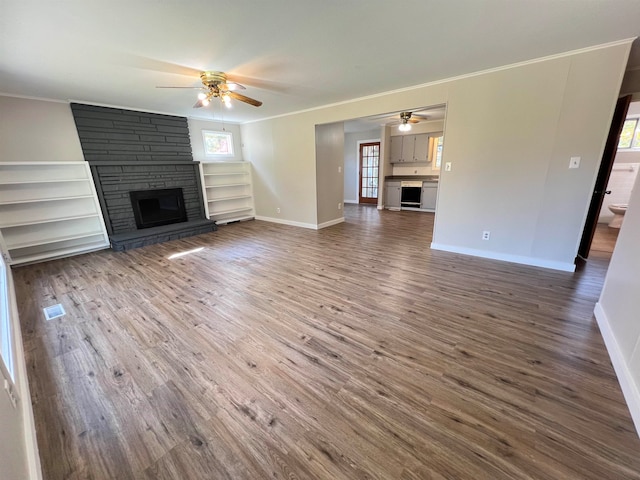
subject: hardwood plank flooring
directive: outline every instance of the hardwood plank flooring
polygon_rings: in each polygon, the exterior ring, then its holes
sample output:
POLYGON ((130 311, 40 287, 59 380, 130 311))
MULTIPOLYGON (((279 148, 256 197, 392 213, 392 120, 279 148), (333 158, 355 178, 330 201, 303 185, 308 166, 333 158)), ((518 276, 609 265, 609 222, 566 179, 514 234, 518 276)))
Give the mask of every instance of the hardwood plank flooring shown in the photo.
POLYGON ((346 223, 315 231, 257 221, 222 226, 217 232, 120 253, 105 251, 14 269, 44 479, 493 479, 640 479, 640 444, 592 313, 608 265, 608 255, 595 251, 575 275, 429 250, 433 214, 381 211, 368 207, 346 206, 346 223), (68 314, 46 323, 41 308, 61 302, 68 314), (194 251, 170 261, 171 253, 194 251))

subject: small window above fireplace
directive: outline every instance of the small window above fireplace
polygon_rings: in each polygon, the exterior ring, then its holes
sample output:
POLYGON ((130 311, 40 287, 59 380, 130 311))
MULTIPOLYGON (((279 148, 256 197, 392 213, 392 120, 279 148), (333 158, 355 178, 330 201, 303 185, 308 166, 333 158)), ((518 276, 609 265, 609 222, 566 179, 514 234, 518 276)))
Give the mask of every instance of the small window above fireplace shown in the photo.
POLYGON ((137 228, 142 229, 188 221, 184 202, 183 193, 181 188, 174 189, 163 189, 136 191, 129 191, 137 228))

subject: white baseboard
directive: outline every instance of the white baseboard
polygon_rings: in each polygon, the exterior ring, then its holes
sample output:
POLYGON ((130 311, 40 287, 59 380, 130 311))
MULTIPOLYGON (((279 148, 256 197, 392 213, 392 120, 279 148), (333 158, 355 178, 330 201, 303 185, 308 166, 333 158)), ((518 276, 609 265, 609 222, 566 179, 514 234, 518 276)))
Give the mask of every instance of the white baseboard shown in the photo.
POLYGON ((256 220, 266 221, 268 222, 282 224, 299 227, 317 230, 317 225, 313 224, 293 221, 278 218, 261 216, 255 216, 256 220))
POLYGON ((256 216, 255 219, 258 220, 298 227, 306 228, 310 229, 317 230, 341 223, 345 221, 344 216, 321 224, 316 225, 308 223, 298 222, 277 218, 260 216, 256 216))
POLYGON ((448 245, 435 243, 431 243, 431 249, 444 251, 484 258, 509 262, 569 272, 575 272, 575 264, 541 259, 530 257, 506 254, 488 251, 448 245))
POLYGON ((343 203, 348 204, 346 203, 353 204, 357 204, 359 203, 357 199, 345 199, 344 198, 343 203))
POLYGON ((322 223, 317 226, 317 229, 320 229, 335 225, 341 223, 345 222, 344 216, 336 219, 325 222, 322 223))
POLYGON ((640 392, 627 363, 624 358, 614 334, 609 320, 600 302, 596 302, 594 314, 604 341, 618 380, 637 432, 640 437, 640 392))

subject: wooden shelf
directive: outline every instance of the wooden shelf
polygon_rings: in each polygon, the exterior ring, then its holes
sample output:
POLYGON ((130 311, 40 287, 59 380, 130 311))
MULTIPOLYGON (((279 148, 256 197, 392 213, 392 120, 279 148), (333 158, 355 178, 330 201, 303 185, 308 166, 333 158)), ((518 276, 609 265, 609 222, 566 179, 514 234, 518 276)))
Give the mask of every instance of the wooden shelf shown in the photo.
POLYGON ((11 258, 11 264, 41 261, 108 247, 109 241, 89 167, 86 162, 0 162, 0 183, 0 220, 6 223, 0 224, 0 235, 11 258))
POLYGON ((251 184, 249 183, 237 183, 235 184, 229 184, 209 185, 205 185, 205 188, 213 188, 232 187, 247 186, 251 186, 251 184))
POLYGON ((94 236, 101 235, 104 233, 101 231, 95 231, 93 232, 88 232, 80 234, 56 237, 44 239, 40 239, 36 241, 22 243, 20 244, 12 244, 4 239, 7 244, 7 248, 11 251, 12 250, 49 244, 61 242, 66 242, 72 240, 91 237, 94 236))
POLYGON ((210 212, 210 217, 214 217, 220 215, 224 215, 233 213, 237 213, 245 211, 248 211, 253 209, 253 207, 247 207, 245 208, 237 208, 220 211, 212 212, 210 212))
POLYGON ((249 175, 249 172, 230 172, 226 173, 205 173, 204 176, 207 177, 227 177, 230 175, 249 175))
POLYGON ((59 180, 53 179, 39 180, 17 181, 0 181, 0 185, 12 185, 35 184, 57 183, 70 182, 86 182, 86 178, 77 178, 73 179, 69 179, 59 180))
POLYGON ((248 199, 253 197, 250 195, 242 195, 240 196, 236 196, 217 198, 212 198, 208 200, 208 203, 218 202, 230 200, 243 199, 248 199))
POLYGON ((201 163, 204 196, 206 200, 205 204, 207 217, 219 223, 254 218, 254 208, 251 178, 251 164, 247 162, 212 162, 210 163, 201 163), (228 183, 234 179, 236 179, 235 183, 228 183), (237 180, 247 180, 239 183, 237 180), (235 218, 228 218, 234 214, 235 218))
POLYGON ((12 205, 28 203, 48 202, 55 201, 70 200, 88 198, 93 198, 93 195, 80 195, 78 196, 57 197, 41 198, 36 198, 23 200, 9 201, 0 201, 0 206, 5 205, 12 205))
POLYGON ((62 222, 86 218, 98 217, 98 213, 89 214, 72 216, 61 217, 38 220, 8 224, 0 224, 0 228, 5 229, 26 226, 42 224, 57 222, 62 222))

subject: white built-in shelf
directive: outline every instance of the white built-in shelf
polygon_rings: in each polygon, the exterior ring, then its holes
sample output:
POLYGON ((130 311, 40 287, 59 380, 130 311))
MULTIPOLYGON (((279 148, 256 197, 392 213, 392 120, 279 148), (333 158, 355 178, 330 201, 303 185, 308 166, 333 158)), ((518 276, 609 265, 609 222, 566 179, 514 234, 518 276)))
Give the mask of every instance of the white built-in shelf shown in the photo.
POLYGON ((66 200, 70 199, 87 198, 93 198, 93 195, 79 195, 77 196, 70 196, 62 197, 54 198, 56 197, 50 198, 40 198, 10 201, 0 201, 0 205, 13 205, 23 203, 29 203, 46 202, 66 200))
POLYGON ((253 195, 251 179, 251 164, 247 162, 209 162, 200 164, 203 182, 203 190, 206 200, 205 204, 208 217, 220 224, 254 218, 254 212, 253 195))
POLYGON ((205 188, 216 188, 233 187, 237 187, 244 186, 249 187, 252 185, 249 183, 236 183, 232 184, 227 184, 209 185, 205 185, 205 188))
POLYGON ((205 177, 210 176, 222 176, 241 175, 247 175, 250 173, 246 172, 229 172, 225 173, 204 173, 204 175, 205 177))
POLYGON ((0 234, 1 240, 10 257, 10 264, 33 262, 66 256, 109 247, 109 242, 98 200, 88 164, 83 162, 0 162, 0 234))
POLYGON ((238 196, 232 196, 217 198, 211 198, 207 201, 210 203, 217 202, 221 202, 230 200, 243 199, 248 199, 252 198, 251 195, 240 195, 238 196))

